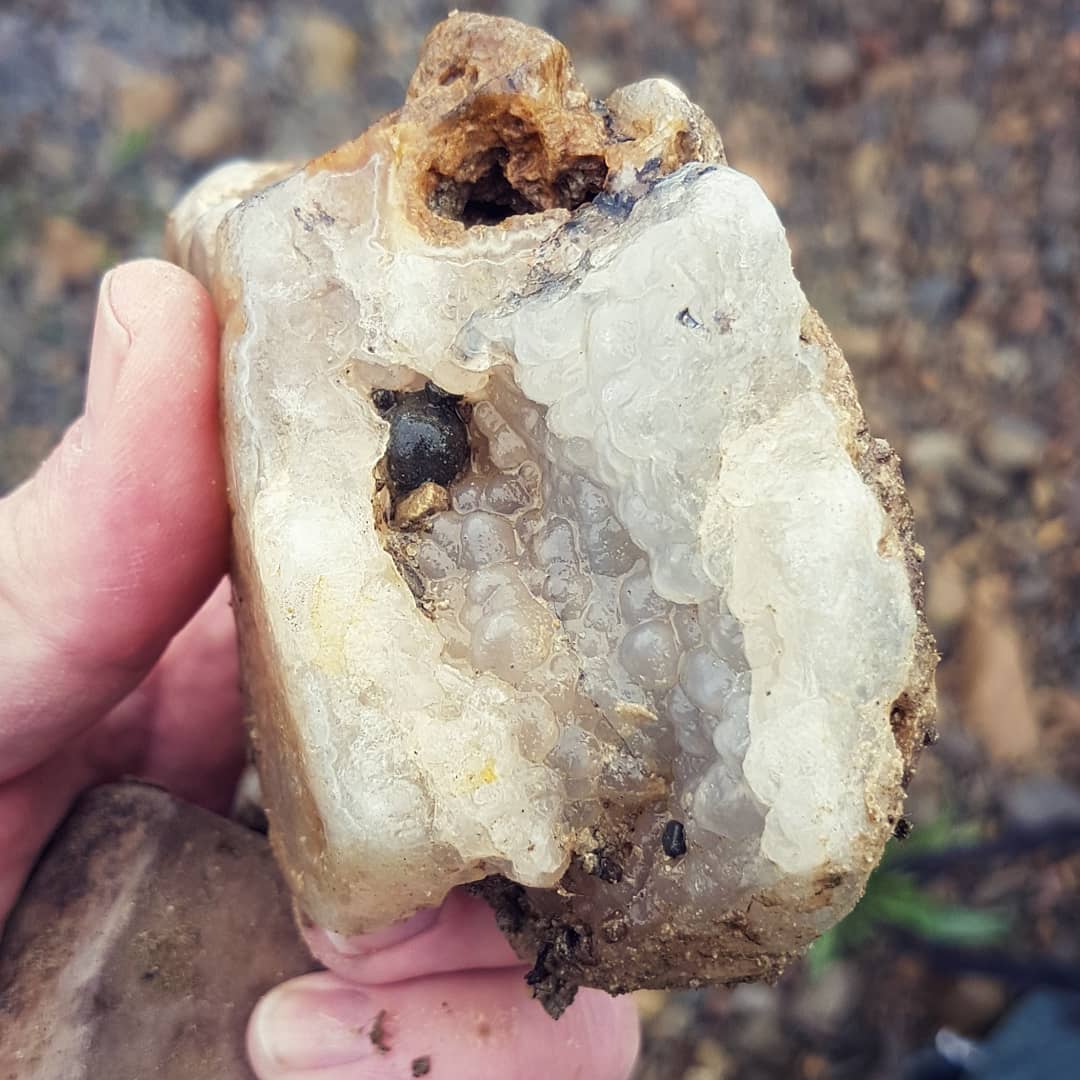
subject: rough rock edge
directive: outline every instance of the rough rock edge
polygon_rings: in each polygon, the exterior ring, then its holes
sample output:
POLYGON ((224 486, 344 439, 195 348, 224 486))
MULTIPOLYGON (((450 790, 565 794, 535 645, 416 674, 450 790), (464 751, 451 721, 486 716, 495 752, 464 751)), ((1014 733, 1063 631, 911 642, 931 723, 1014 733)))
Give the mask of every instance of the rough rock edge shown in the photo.
MULTIPOLYGON (((905 689, 895 700, 891 712, 892 730, 904 762, 903 786, 906 790, 921 748, 936 741, 936 691, 934 676, 939 657, 925 614, 924 550, 915 538, 913 512, 904 487, 900 458, 887 441, 871 435, 857 394, 853 376, 840 348, 817 311, 811 308, 804 317, 800 335, 803 341, 817 344, 825 351, 827 363, 825 389, 841 413, 850 417, 856 424, 848 452, 859 474, 873 491, 896 531, 904 555, 917 621, 913 661, 905 689)), ((892 812, 898 820, 902 797, 892 812)))

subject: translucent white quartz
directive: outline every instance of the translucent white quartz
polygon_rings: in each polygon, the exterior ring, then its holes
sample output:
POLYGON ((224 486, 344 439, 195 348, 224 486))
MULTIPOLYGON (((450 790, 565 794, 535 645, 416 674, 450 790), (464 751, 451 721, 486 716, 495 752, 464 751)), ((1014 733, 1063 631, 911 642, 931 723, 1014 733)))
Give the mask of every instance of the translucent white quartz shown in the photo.
POLYGON ((888 709, 909 676, 916 622, 904 561, 882 508, 851 462, 846 422, 826 392, 823 349, 799 338, 806 307, 778 218, 754 180, 724 166, 692 164, 650 185, 639 185, 624 221, 587 206, 569 239, 555 215, 538 215, 533 230, 496 237, 481 229, 449 258, 381 222, 377 198, 382 164, 376 157, 352 175, 348 189, 310 176, 304 198, 359 221, 346 245, 323 241, 292 212, 300 179, 287 179, 228 217, 223 235, 235 251, 259 244, 261 255, 244 266, 244 318, 226 408, 240 420, 232 482, 272 598, 265 612, 291 674, 290 706, 305 715, 313 756, 333 753, 333 768, 320 771, 314 794, 346 812, 323 815, 328 838, 389 875, 354 903, 366 922, 381 923, 494 868, 527 885, 552 886, 567 868, 581 826, 594 819, 597 790, 573 783, 581 775, 630 790, 646 781, 640 763, 667 730, 686 758, 656 816, 683 819, 689 844, 682 873, 736 864, 750 882, 764 862, 790 874, 845 859, 866 824, 867 791, 898 776, 901 756, 889 743, 888 709), (453 506, 412 539, 409 559, 431 604, 424 615, 372 522, 375 471, 388 429, 369 402, 371 388, 420 386, 426 378, 473 401, 472 438, 484 451, 452 490, 453 506), (299 244, 312 264, 303 282, 281 282, 276 269, 299 244), (557 284, 531 289, 528 276, 547 263, 557 284), (543 715, 543 735, 523 730, 521 715, 543 715), (342 726, 356 733, 349 741, 318 734, 342 726))
MULTIPOLYGON (((246 679, 259 715, 258 731, 275 841, 303 909, 327 927, 348 933, 376 928, 441 899, 452 886, 498 874, 529 888, 534 918, 567 918, 600 948, 685 937, 675 979, 750 977, 759 961, 797 948, 851 904, 888 832, 906 762, 889 723, 894 703, 911 685, 922 647, 909 570, 910 547, 859 466, 859 416, 823 337, 804 332, 810 316, 777 215, 755 182, 711 157, 669 170, 621 168, 592 204, 513 217, 506 225, 461 229, 452 243, 434 240, 403 211, 393 155, 375 138, 366 153, 295 173, 236 206, 236 165, 217 180, 228 199, 214 216, 205 183, 177 211, 180 251, 213 285, 225 321, 223 403, 246 679), (472 461, 448 489, 449 508, 398 529, 383 478, 389 423, 373 404, 372 391, 416 392, 430 382, 463 402, 472 461), (672 820, 685 827, 685 854, 660 839, 672 820), (715 945, 721 922, 741 945, 715 945)), ((648 115, 697 116, 676 88, 654 79, 611 97, 638 138, 648 115)), ((573 979, 611 988, 660 983, 676 951, 625 964, 597 951, 573 979)))

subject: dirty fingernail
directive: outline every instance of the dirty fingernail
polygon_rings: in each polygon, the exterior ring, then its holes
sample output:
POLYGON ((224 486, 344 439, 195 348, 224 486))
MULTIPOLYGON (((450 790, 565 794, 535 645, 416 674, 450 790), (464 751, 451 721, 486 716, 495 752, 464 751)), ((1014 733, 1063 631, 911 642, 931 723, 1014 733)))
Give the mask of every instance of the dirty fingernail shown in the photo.
POLYGON ((365 956, 377 951, 396 945, 423 932, 432 926, 437 920, 441 908, 427 908, 400 922, 381 930, 355 937, 347 937, 331 931, 323 931, 328 942, 335 951, 345 957, 365 956))
POLYGON ((351 988, 315 989, 287 985, 272 991, 259 1002, 252 1016, 250 1038, 252 1057, 262 1080, 272 1080, 276 1076, 296 1070, 310 1070, 362 1060, 378 1052, 387 1020, 386 1014, 377 1009, 368 994, 351 988))

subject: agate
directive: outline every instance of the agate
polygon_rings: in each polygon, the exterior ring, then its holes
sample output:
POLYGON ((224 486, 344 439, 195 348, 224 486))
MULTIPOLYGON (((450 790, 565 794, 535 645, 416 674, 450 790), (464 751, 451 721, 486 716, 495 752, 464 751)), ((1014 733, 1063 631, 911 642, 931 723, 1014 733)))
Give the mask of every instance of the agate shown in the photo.
POLYGON ((343 935, 374 930, 432 904, 467 882, 491 901, 548 1009, 557 1014, 581 984, 617 991, 767 978, 853 906, 899 817, 909 770, 932 725, 934 649, 922 616, 920 562, 895 454, 867 431, 844 358, 795 280, 783 226, 757 183, 727 165, 716 128, 672 83, 652 78, 591 101, 555 39, 507 19, 456 13, 428 36, 404 106, 353 141, 304 165, 230 163, 188 194, 170 220, 170 251, 210 286, 221 318, 223 440, 233 518, 235 605, 257 757, 275 850, 302 914, 343 935))

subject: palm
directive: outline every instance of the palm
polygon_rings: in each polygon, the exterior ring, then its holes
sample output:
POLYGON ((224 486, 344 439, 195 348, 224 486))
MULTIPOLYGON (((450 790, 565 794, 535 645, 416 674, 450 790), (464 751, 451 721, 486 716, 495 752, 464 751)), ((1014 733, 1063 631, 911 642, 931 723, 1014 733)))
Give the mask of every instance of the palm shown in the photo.
POLYGON ((28 772, 0 784, 0 925, 30 864, 45 839, 80 789, 123 776, 135 776, 166 787, 180 797, 218 811, 227 810, 244 753, 234 624, 224 584, 173 641, 139 686, 102 718, 28 772))
POLYGON ((141 685, 87 733, 82 751, 89 770, 103 780, 129 774, 162 785, 180 797, 218 811, 227 811, 243 756, 243 738, 235 632, 227 589, 223 584, 172 643, 141 685))

